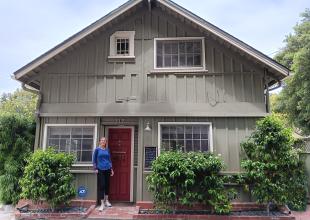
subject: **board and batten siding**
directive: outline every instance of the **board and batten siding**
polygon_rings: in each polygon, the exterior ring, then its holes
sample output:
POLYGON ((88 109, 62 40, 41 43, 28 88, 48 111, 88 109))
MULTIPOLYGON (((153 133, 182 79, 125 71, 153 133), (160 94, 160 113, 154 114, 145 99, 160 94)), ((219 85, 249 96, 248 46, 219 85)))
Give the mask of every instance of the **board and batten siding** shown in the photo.
POLYGON ((218 108, 225 109, 227 104, 234 107, 233 103, 247 103, 247 106, 255 105, 259 106, 255 113, 265 113, 264 102, 264 84, 263 69, 238 53, 215 40, 208 34, 194 28, 186 22, 166 13, 162 13, 161 8, 155 8, 150 12, 141 7, 136 13, 129 18, 123 18, 91 39, 79 45, 42 70, 41 76, 43 100, 41 111, 42 114, 59 113, 59 109, 69 112, 72 110, 81 109, 79 104, 89 104, 93 111, 83 113, 91 113, 98 116, 107 114, 117 107, 104 105, 98 108, 98 104, 113 104, 119 99, 129 97, 137 97, 128 103, 141 105, 136 108, 142 108, 142 105, 156 103, 179 104, 191 104, 188 110, 195 107, 203 110, 206 106, 198 104, 218 105, 218 108), (154 38, 161 37, 201 37, 205 37, 205 59, 207 72, 188 72, 184 73, 164 72, 154 72, 154 38), (109 49, 109 39, 111 34, 119 30, 135 30, 135 62, 108 61, 109 49))
MULTIPOLYGON (((251 134, 255 126, 255 121, 259 118, 233 117, 226 118, 218 117, 214 118, 198 117, 139 117, 129 119, 123 118, 123 124, 133 126, 135 127, 134 143, 133 151, 134 149, 134 174, 134 200, 149 200, 151 196, 147 189, 147 185, 145 179, 149 172, 144 170, 144 146, 158 146, 158 122, 212 122, 213 149, 214 154, 220 154, 222 159, 227 167, 223 172, 235 173, 240 172, 240 161, 243 156, 240 147, 240 143, 251 134), (152 130, 149 132, 144 130, 145 126, 148 121, 152 130)), ((105 118, 95 117, 43 117, 41 121, 41 128, 48 124, 97 124, 98 128, 98 133, 97 138, 104 136, 105 126, 114 126, 116 121, 120 118, 114 117, 103 117, 105 118)), ((72 169, 76 176, 75 185, 80 186, 86 183, 90 191, 89 198, 94 198, 95 194, 96 178, 91 166, 84 166, 82 167, 73 167, 72 169)), ((42 138, 43 136, 44 129, 41 129, 40 134, 42 138)), ((43 142, 41 138, 41 146, 42 146, 43 142)))

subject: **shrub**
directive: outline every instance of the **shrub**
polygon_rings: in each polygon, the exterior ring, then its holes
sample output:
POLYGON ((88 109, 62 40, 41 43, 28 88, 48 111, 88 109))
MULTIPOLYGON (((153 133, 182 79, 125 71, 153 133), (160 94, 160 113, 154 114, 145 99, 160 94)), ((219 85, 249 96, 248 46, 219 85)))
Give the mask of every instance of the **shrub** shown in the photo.
POLYGON ((22 197, 37 202, 41 199, 45 199, 54 209, 58 205, 63 204, 67 204, 75 195, 75 189, 72 184, 73 176, 70 172, 70 168, 72 165, 75 159, 73 155, 62 153, 56 153, 54 149, 50 148, 45 151, 38 150, 31 156, 25 169, 24 176, 20 182, 22 189, 22 197))
POLYGON ((249 139, 243 143, 241 145, 245 152, 248 159, 242 161, 241 165, 245 169, 244 180, 248 188, 250 188, 253 194, 259 203, 267 203, 267 210, 269 213, 269 208, 271 204, 280 205, 285 205, 289 204, 294 209, 298 208, 299 209, 306 206, 306 196, 307 188, 306 176, 304 168, 304 162, 299 159, 298 150, 293 148, 294 139, 293 139, 291 130, 284 127, 282 122, 276 116, 269 116, 257 122, 256 129, 251 135, 249 139))
POLYGON ((191 205, 195 202, 203 203, 212 207, 212 211, 219 214, 228 213, 231 208, 230 201, 227 193, 224 189, 223 177, 219 173, 224 166, 222 162, 219 158, 211 154, 193 152, 189 153, 185 153, 178 151, 169 151, 161 154, 152 164, 152 173, 147 177, 147 181, 149 184, 149 190, 153 192, 155 204, 160 208, 167 207, 167 209, 172 209, 175 214, 178 205, 191 205))
POLYGON ((35 125, 34 121, 28 118, 12 114, 0 114, 0 187, 0 202, 7 204, 15 204, 18 202, 21 189, 18 182, 23 173, 26 162, 25 160, 30 154, 33 148, 34 140, 35 129, 35 125))

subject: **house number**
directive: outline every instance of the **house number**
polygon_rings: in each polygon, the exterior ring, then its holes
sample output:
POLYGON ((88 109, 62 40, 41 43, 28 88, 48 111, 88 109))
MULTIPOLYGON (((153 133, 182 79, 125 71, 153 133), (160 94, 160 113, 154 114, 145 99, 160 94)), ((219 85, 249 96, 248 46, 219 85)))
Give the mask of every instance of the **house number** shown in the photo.
POLYGON ((117 124, 121 124, 125 122, 125 119, 115 119, 115 121, 117 124))

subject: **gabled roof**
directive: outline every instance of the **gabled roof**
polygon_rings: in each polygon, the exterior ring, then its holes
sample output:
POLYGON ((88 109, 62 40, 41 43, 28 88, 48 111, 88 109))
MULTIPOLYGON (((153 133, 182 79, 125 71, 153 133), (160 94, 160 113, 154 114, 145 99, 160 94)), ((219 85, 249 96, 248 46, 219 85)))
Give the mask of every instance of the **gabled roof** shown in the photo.
POLYGON ((284 78, 289 75, 289 69, 269 57, 243 42, 208 22, 201 18, 175 3, 170 0, 130 0, 100 19, 74 35, 69 38, 50 50, 40 56, 28 64, 21 68, 15 72, 13 77, 18 80, 24 82, 26 81, 21 78, 32 72, 35 72, 36 69, 78 42, 84 38, 90 35, 103 26, 132 8, 145 1, 151 4, 151 2, 155 2, 161 6, 163 6, 180 15, 192 22, 200 28, 209 32, 216 36, 218 38, 231 45, 239 50, 270 68, 271 72, 276 73, 278 79, 280 80, 284 78))

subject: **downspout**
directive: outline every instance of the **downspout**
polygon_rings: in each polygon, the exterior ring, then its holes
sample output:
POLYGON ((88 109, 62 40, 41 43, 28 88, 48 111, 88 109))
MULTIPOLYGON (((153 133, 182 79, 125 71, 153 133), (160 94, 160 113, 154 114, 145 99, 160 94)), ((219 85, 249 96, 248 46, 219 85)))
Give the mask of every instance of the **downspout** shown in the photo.
POLYGON ((29 88, 26 87, 25 83, 22 83, 22 89, 28 92, 38 95, 38 99, 36 105, 35 113, 36 129, 35 138, 34 149, 37 149, 39 146, 40 124, 41 126, 40 112, 40 108, 42 100, 42 94, 41 92, 37 90, 33 90, 29 88))
POLYGON ((265 92, 265 102, 266 112, 269 113, 270 113, 269 98, 269 89, 267 77, 268 77, 268 70, 266 67, 264 70, 264 76, 265 92))

